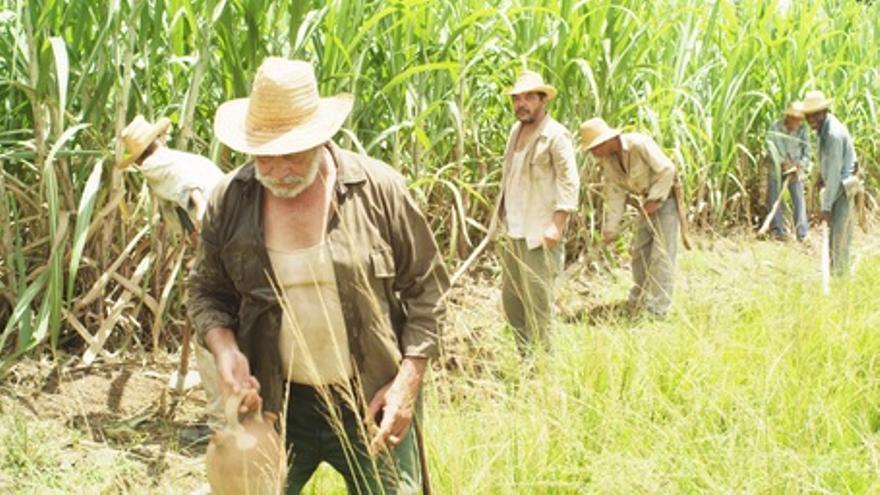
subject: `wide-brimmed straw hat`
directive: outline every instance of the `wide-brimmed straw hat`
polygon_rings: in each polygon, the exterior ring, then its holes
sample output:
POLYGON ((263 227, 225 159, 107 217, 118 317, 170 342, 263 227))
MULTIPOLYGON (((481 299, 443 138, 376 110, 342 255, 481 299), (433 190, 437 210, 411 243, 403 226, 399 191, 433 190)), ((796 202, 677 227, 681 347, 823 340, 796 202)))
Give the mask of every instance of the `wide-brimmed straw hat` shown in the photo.
POLYGON ((143 115, 138 115, 132 121, 122 132, 121 137, 125 149, 125 153, 117 166, 124 168, 139 158, 151 143, 167 131, 171 123, 169 119, 164 117, 153 123, 146 120, 143 115))
POLYGON ((557 94, 556 88, 545 83, 541 75, 533 71, 523 69, 513 87, 505 90, 504 95, 509 96, 530 92, 541 92, 546 94, 548 101, 554 99, 557 94))
POLYGON ((800 105, 804 114, 812 114, 826 109, 830 107, 834 100, 833 98, 826 98, 823 92, 816 90, 807 92, 803 101, 799 102, 800 105))
POLYGON ((581 142, 579 147, 583 151, 588 151, 605 142, 621 134, 620 130, 609 126, 603 119, 596 117, 583 122, 580 127, 581 142))
POLYGON ((801 102, 796 101, 791 103, 783 112, 785 116, 788 116, 802 119, 804 118, 803 107, 801 102))
POLYGON ((353 107, 353 97, 347 93, 329 97, 320 97, 312 64, 305 61, 271 57, 264 60, 258 70, 254 80, 250 97, 225 102, 218 109, 215 116, 214 131, 220 141, 234 150, 251 155, 281 155, 300 152, 315 147, 331 139, 341 127, 353 107))

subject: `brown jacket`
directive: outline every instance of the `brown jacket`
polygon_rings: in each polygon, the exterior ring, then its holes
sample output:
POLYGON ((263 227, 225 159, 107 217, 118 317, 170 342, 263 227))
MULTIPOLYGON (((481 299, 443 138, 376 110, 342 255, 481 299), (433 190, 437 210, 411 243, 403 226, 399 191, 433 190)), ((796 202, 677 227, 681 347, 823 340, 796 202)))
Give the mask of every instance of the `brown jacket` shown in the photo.
MULTIPOLYGON (((437 354, 444 307, 440 298, 448 286, 448 275, 427 222, 407 192, 404 178, 384 163, 327 144, 338 168, 336 190, 325 235, 330 247, 356 377, 366 400, 395 376, 403 356, 432 357, 437 354)), ((286 385, 279 350, 282 310, 273 290, 274 277, 263 238, 261 207, 264 189, 255 178, 253 163, 233 171, 216 187, 203 222, 202 239, 194 267, 188 279, 188 313, 202 342, 209 329, 222 326, 233 329, 238 345, 249 361, 251 371, 260 383, 265 411, 280 411, 286 385)))

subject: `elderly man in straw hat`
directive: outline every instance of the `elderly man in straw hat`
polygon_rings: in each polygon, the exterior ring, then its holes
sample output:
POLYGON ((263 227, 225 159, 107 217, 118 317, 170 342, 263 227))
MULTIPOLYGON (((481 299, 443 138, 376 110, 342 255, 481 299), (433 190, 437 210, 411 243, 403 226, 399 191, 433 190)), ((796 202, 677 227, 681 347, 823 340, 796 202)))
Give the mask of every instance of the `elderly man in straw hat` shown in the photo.
POLYGON ((856 155, 851 136, 846 126, 828 111, 834 99, 828 98, 820 91, 808 91, 800 106, 811 128, 817 132, 820 173, 817 182, 817 187, 824 190, 821 194, 821 207, 820 220, 829 224, 831 271, 839 277, 849 272, 849 248, 853 232, 852 209, 852 190, 850 186, 857 184, 858 179, 855 175, 856 155))
POLYGON ((518 347, 526 355, 535 343, 548 346, 548 334, 552 324, 555 280, 563 268, 564 252, 562 242, 565 225, 570 213, 578 207, 579 180, 570 132, 547 113, 547 105, 557 94, 555 87, 545 84, 540 74, 524 69, 513 87, 507 90, 517 119, 509 134, 504 157, 501 195, 493 222, 501 220, 507 232, 499 244, 502 267, 502 301, 507 320, 514 330, 518 347))
MULTIPOLYGON (((809 172, 811 163, 808 131, 798 102, 792 102, 784 112, 783 118, 774 123, 768 133, 767 146, 771 163, 768 180, 768 200, 771 210, 781 192, 783 178, 787 179, 789 193, 792 201, 793 217, 797 240, 802 242, 808 234, 808 223, 804 195, 804 186, 803 181, 805 174, 809 172)), ((786 235, 782 209, 780 207, 773 216, 770 226, 776 239, 784 239, 786 235)))
POLYGON ((664 317, 671 306, 679 226, 677 207, 673 192, 675 177, 675 165, 649 136, 639 133, 624 133, 610 126, 600 118, 592 118, 580 125, 581 149, 590 152, 599 162, 605 175, 606 211, 603 241, 610 244, 618 237, 628 195, 634 199, 641 214, 632 246, 632 269, 634 284, 629 295, 629 306, 634 309, 642 308, 654 316, 664 317))
MULTIPOLYGON (((161 201, 164 211, 168 205, 174 205, 179 219, 187 233, 198 233, 207 205, 207 199, 225 174, 211 160, 199 155, 170 148, 166 144, 167 133, 170 126, 170 120, 163 117, 153 124, 138 114, 122 132, 121 139, 126 153, 117 165, 124 170, 137 169, 143 176, 149 188, 161 201)), ((220 402, 219 382, 210 352, 201 345, 195 344, 194 349, 199 376, 207 398, 208 421, 213 424, 221 418, 222 406, 220 402)), ((181 438, 184 443, 207 442, 211 432, 207 425, 195 425, 181 430, 181 438)), ((180 377, 171 377, 173 382, 180 377)))
POLYGON ((352 110, 352 96, 319 97, 315 75, 309 62, 266 58, 256 73, 250 97, 226 102, 217 110, 214 129, 218 139, 232 149, 251 156, 253 161, 230 173, 211 198, 204 223, 201 248, 188 282, 192 297, 188 310, 202 339, 213 353, 224 390, 232 396, 249 391, 241 409, 252 410, 261 402, 265 411, 285 412, 287 442, 292 454, 287 493, 299 493, 321 462, 326 462, 342 474, 351 493, 412 493, 419 487, 418 423, 411 429, 427 359, 437 354, 443 308, 441 299, 449 280, 428 223, 408 193, 403 177, 385 164, 340 148, 331 140, 352 110))

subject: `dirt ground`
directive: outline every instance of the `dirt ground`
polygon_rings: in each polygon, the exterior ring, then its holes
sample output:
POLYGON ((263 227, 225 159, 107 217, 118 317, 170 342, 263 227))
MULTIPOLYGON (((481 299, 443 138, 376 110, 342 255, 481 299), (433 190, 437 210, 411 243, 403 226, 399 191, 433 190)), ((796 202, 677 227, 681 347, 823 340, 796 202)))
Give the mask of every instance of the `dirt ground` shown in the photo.
MULTIPOLYGON (((175 493, 208 494, 204 465, 205 445, 182 444, 178 435, 184 427, 204 421, 205 393, 198 385, 178 396, 169 384, 171 376, 179 364, 179 354, 164 354, 154 357, 129 352, 127 358, 110 358, 105 354, 89 367, 78 365, 79 358, 61 354, 57 365, 47 358, 43 360, 25 359, 13 366, 0 385, 0 413, 40 423, 42 429, 60 433, 54 449, 74 470, 78 463, 93 463, 89 451, 107 456, 118 463, 121 455, 151 480, 145 484, 113 485, 109 493, 175 493), (71 433, 85 440, 70 440, 71 433)), ((462 360, 456 356, 492 355, 493 342, 474 340, 472 334, 497 324, 500 308, 497 291, 490 282, 498 267, 487 266, 475 272, 472 280, 449 295, 449 328, 471 328, 470 334, 446 334, 444 355, 435 368, 438 374, 473 373, 472 364, 480 360, 462 360)), ((17 483, 5 479, 0 471, 0 492, 17 483)), ((190 370, 196 365, 191 357, 190 370)))
MULTIPOLYGON (((83 451, 113 449, 111 456, 122 455, 136 464, 144 467, 156 490, 149 490, 146 485, 119 487, 121 492, 142 493, 149 491, 167 491, 159 487, 159 480, 176 479, 169 493, 186 493, 199 492, 202 484, 204 446, 182 445, 177 438, 182 427, 201 421, 205 398, 201 387, 194 387, 178 397, 168 385, 170 375, 176 368, 176 355, 163 355, 155 362, 127 360, 105 360, 90 367, 54 367, 48 362, 25 360, 15 366, 0 388, 0 412, 9 413, 79 433, 86 441, 75 441, 75 445, 61 446, 72 458, 65 460, 75 466, 79 456, 88 455, 83 451)), ((62 429, 58 436, 66 435, 62 429)))

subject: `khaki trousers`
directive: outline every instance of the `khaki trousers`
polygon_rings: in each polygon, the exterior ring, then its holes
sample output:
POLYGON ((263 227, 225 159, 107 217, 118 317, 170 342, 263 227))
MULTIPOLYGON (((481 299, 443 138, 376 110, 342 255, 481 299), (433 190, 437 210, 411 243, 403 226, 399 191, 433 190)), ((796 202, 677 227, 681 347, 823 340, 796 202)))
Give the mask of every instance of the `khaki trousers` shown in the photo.
POLYGON ((643 307, 653 314, 664 316, 668 311, 671 305, 674 286, 674 276, 679 229, 679 222, 674 198, 671 197, 664 201, 658 210, 647 218, 643 215, 639 220, 636 233, 632 245, 632 271, 634 283, 629 296, 629 303, 636 307, 643 307))
POLYGON ((529 250, 524 239, 501 238, 498 245, 502 268, 502 302, 507 321, 514 329, 520 351, 528 354, 537 344, 549 349, 549 333, 553 325, 556 282, 564 264, 564 251, 561 243, 551 250, 541 247, 529 250))

